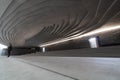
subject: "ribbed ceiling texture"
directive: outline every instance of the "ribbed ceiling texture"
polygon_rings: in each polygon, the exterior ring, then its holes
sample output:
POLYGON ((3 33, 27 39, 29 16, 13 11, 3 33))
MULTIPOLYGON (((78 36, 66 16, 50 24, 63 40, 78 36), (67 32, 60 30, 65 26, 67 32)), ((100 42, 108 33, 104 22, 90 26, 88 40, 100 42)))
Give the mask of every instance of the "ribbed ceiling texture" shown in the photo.
POLYGON ((53 40, 66 38, 74 35, 79 33, 84 34, 90 31, 94 30, 103 26, 103 25, 110 24, 119 24, 120 22, 120 0, 0 0, 0 43, 7 45, 10 43, 14 46, 36 46, 46 42, 52 41, 53 40))

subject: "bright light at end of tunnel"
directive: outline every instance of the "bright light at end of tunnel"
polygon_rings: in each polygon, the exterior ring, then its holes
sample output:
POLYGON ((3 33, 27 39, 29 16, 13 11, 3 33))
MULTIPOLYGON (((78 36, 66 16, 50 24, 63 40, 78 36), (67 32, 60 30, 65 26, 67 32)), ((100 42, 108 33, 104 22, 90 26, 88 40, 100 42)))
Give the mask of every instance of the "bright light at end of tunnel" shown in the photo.
MULTIPOLYGON (((103 28, 92 31, 82 35, 73 37, 71 38, 67 38, 59 40, 58 40, 51 42, 40 45, 40 47, 43 47, 52 45, 64 42, 71 40, 78 39, 85 37, 90 36, 101 33, 106 32, 107 32, 120 29, 120 25, 116 25, 118 26, 107 27, 106 25, 106 28, 103 28)), ((77 35, 78 35, 78 34, 77 33, 77 35)))
POLYGON ((8 46, 1 44, 0 44, 0 49, 8 48, 6 47, 8 46))

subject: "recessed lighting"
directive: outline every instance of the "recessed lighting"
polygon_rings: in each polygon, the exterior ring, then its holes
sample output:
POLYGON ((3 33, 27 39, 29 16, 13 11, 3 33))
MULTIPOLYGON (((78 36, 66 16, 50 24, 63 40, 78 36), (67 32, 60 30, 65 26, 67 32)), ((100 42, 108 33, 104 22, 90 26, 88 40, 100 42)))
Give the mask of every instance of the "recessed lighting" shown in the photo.
POLYGON ((78 39, 89 36, 101 33, 106 32, 112 31, 115 30, 120 29, 120 25, 116 26, 115 26, 103 28, 92 31, 82 35, 78 34, 71 37, 62 39, 49 42, 45 43, 40 45, 40 47, 43 47, 52 45, 64 42, 71 40, 78 39), (78 36, 79 35, 81 36, 78 36))

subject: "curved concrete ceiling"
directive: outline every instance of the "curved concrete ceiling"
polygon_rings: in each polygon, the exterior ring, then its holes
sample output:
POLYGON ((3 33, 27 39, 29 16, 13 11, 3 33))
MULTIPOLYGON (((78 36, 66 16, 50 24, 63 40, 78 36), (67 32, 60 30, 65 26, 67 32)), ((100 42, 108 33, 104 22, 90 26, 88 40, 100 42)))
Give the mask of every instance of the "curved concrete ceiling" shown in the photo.
POLYGON ((107 24, 119 24, 120 18, 120 0, 0 0, 0 1, 4 1, 3 5, 0 4, 0 8, 1 6, 4 7, 0 9, 1 13, 0 22, 0 42, 6 45, 10 45, 8 44, 10 43, 15 46, 36 46, 46 42, 52 41, 53 40, 66 38, 77 34, 79 33, 83 34, 99 28, 107 24))

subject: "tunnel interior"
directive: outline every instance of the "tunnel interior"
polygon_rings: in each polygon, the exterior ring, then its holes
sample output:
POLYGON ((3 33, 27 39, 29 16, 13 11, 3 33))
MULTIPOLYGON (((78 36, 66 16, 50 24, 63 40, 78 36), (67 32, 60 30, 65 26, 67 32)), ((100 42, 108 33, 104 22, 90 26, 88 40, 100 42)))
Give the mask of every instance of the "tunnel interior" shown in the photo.
MULTIPOLYGON (((115 46, 119 46, 120 44, 120 0, 8 0, 0 0, 0 43, 8 47, 9 47, 11 43, 13 49, 11 53, 13 55, 18 55, 42 52, 43 48, 45 48, 45 51, 56 51, 67 50, 86 49, 91 48, 89 41, 90 38, 96 37, 98 41, 99 46, 98 48, 104 47, 115 46)), ((5 54, 7 54, 7 48, 2 51, 5 54)))

